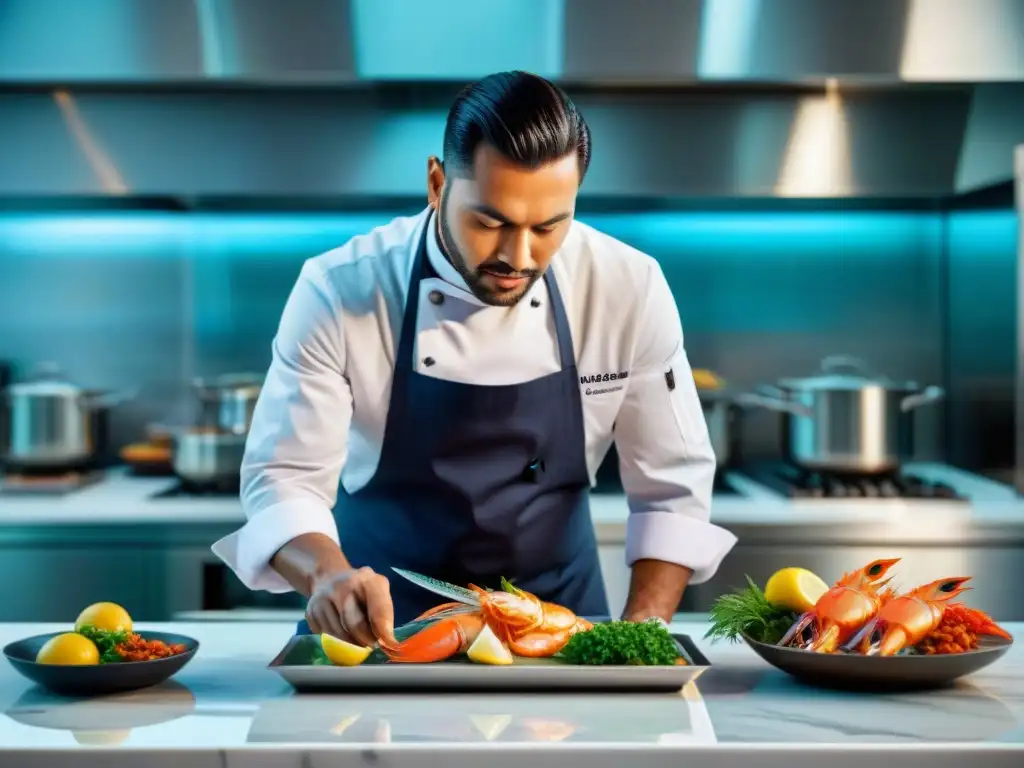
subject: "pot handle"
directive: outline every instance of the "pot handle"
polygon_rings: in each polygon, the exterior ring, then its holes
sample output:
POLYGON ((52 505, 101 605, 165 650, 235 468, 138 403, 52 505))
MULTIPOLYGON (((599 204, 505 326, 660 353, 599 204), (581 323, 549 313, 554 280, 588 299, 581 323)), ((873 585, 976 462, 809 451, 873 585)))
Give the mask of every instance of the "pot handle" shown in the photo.
POLYGON ((734 402, 741 407, 760 407, 775 411, 797 416, 803 416, 809 418, 813 417, 812 411, 804 405, 785 400, 779 391, 773 387, 758 387, 759 393, 741 393, 734 398, 734 402))
POLYGON ((135 398, 138 393, 137 389, 120 392, 91 393, 83 395, 86 404, 91 408, 111 408, 135 398))
POLYGON ((942 399, 945 395, 943 388, 936 386, 928 386, 922 392, 904 397, 900 404, 901 411, 905 413, 919 407, 942 399))

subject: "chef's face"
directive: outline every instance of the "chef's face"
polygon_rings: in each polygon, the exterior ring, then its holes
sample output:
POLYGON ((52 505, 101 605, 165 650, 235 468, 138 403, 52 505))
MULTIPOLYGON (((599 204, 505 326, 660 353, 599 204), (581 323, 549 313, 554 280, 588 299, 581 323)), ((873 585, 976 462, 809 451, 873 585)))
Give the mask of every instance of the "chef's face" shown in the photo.
POLYGON ((471 176, 446 174, 437 158, 431 158, 428 165, 428 194, 430 203, 439 213, 439 235, 443 249, 479 300, 492 305, 509 306, 515 304, 543 274, 567 236, 574 213, 579 181, 579 165, 575 152, 551 163, 532 170, 510 161, 488 145, 482 143, 476 153, 471 176))

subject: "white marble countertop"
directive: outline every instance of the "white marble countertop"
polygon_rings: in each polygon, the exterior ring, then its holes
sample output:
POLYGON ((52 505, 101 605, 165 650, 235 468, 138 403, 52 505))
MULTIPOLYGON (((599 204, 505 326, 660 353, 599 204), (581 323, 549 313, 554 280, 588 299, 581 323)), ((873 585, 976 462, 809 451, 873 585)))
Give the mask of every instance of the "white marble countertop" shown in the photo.
MULTIPOLYGON (((714 522, 731 529, 743 529, 747 541, 755 529, 787 529, 787 540, 794 541, 793 534, 811 535, 815 530, 840 534, 844 528, 856 528, 858 535, 870 529, 878 540, 920 543, 960 541, 981 538, 1002 540, 1008 532, 1018 532, 1024 538, 1024 500, 1012 487, 944 465, 920 464, 907 467, 923 478, 948 482, 970 501, 853 499, 787 499, 740 474, 730 473, 726 476, 740 492, 734 495, 715 495, 712 512, 714 522)), ((40 527, 78 525, 142 525, 207 526, 230 529, 245 519, 238 498, 233 496, 213 496, 154 498, 177 484, 174 478, 137 478, 115 470, 102 483, 59 496, 0 493, 0 527, 40 527)), ((628 508, 624 495, 593 493, 591 497, 592 516, 600 543, 622 544, 628 508)))
MULTIPOLYGON (((299 695, 266 666, 289 639, 293 625, 283 623, 142 625, 140 629, 172 629, 200 640, 198 656, 167 684, 143 691, 91 700, 66 700, 35 688, 4 661, 0 663, 0 764, 41 766, 74 764, 78 768, 140 764, 191 768, 195 766, 480 766, 585 766, 767 766, 793 768, 824 764, 833 768, 872 765, 945 767, 978 760, 987 767, 1019 765, 1024 757, 1024 650, 1017 647, 993 665, 949 690, 901 695, 855 695, 803 687, 761 661, 743 645, 706 643, 702 638, 706 624, 693 618, 673 624, 674 631, 692 636, 714 666, 680 694, 498 695, 299 695)), ((0 624, 0 644, 65 627, 54 625, 0 624)), ((1020 637, 1024 623, 1005 627, 1020 637)))

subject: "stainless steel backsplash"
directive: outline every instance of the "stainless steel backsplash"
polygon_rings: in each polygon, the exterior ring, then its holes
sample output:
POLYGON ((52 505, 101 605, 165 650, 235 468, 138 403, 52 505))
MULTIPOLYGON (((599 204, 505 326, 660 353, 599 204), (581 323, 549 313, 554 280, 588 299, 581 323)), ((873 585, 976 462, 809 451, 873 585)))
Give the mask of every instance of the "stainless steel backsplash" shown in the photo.
MULTIPOLYGON (((951 402, 918 415, 920 457, 953 456, 960 464, 1010 464, 1000 441, 1012 445, 1015 234, 1012 212, 954 214, 891 211, 733 212, 585 214, 580 218, 658 258, 677 296, 692 365, 713 368, 740 387, 813 372, 821 357, 836 353, 859 355, 890 376, 950 386, 951 402)), ((193 376, 266 367, 279 314, 303 260, 393 217, 393 211, 373 214, 7 214, 0 217, 0 359, 12 359, 22 375, 37 361, 58 361, 75 380, 95 387, 141 387, 138 399, 116 412, 112 437, 117 444, 137 439, 148 421, 182 421, 192 415, 188 382, 193 376)), ((770 413, 752 412, 744 422, 744 446, 751 455, 773 455, 777 448, 778 418, 770 413)))
POLYGON ((949 436, 948 449, 950 462, 972 469, 1012 469, 1014 464, 1016 426, 1014 403, 1014 386, 1017 362, 1018 260, 1016 245, 1018 222, 1012 212, 983 210, 953 212, 947 219, 948 308, 947 321, 947 367, 949 436))

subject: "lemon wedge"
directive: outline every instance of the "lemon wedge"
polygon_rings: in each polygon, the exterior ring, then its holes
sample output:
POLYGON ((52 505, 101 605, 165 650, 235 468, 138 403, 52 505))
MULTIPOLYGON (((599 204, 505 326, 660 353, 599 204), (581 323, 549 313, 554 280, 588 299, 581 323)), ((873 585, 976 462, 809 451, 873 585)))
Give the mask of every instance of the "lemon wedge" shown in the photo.
POLYGON ((829 590, 829 586, 817 575, 803 568, 791 567, 779 570, 771 576, 766 585, 764 592, 766 600, 775 607, 800 613, 810 610, 822 596, 829 590))
POLYGON ((513 657, 511 653, 492 631, 490 627, 486 625, 468 649, 467 655, 470 660, 478 663, 494 665, 508 665, 513 663, 513 657))
POLYGON ((372 652, 373 648, 366 646, 360 646, 345 641, 323 632, 320 636, 321 648, 333 664, 341 666, 356 666, 365 661, 372 652))

